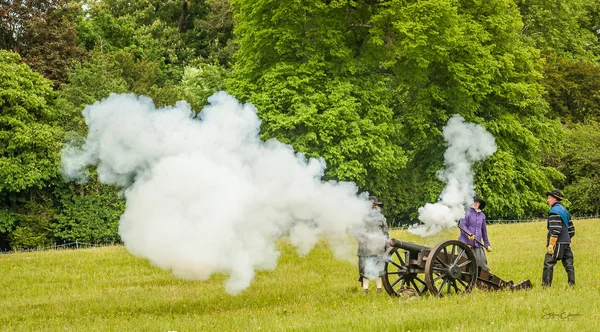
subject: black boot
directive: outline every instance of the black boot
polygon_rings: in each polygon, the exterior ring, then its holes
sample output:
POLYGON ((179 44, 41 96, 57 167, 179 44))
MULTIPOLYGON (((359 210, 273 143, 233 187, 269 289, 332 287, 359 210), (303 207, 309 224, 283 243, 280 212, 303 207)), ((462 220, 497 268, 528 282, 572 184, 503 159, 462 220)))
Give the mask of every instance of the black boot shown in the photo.
POLYGON ((568 285, 570 286, 574 286, 575 284, 575 275, 574 271, 571 271, 567 273, 568 279, 568 285))
POLYGON ((546 254, 545 256, 543 268, 542 285, 548 287, 552 284, 554 265, 558 262, 554 259, 552 255, 546 254))
POLYGON ((553 271, 551 270, 544 269, 542 279, 542 286, 550 287, 552 283, 553 275, 553 271))

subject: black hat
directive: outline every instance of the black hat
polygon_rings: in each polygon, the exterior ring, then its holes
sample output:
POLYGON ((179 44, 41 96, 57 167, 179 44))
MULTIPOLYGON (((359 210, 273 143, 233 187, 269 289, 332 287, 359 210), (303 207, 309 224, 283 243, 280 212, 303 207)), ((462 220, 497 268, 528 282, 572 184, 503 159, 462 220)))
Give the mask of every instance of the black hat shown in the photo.
POLYGON ((377 197, 378 196, 369 196, 369 200, 374 204, 381 206, 383 206, 383 202, 379 201, 377 197))
POLYGON ((479 208, 481 210, 483 210, 486 205, 486 203, 480 196, 476 194, 473 198, 474 201, 480 203, 479 208))
POLYGON ((561 191, 558 189, 554 189, 551 191, 546 193, 546 196, 551 196, 555 198, 560 201, 561 200, 563 199, 563 195, 561 191))

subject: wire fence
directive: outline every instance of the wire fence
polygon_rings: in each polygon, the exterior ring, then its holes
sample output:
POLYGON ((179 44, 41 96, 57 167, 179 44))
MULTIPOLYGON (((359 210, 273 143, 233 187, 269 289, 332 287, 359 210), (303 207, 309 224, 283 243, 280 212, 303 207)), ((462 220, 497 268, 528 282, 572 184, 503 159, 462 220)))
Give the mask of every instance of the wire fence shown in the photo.
MULTIPOLYGON (((544 218, 536 218, 532 219, 490 219, 486 220, 486 222, 491 224, 498 223, 515 223, 532 222, 536 222, 545 221, 548 219, 544 218)), ((574 220, 593 219, 599 219, 600 217, 600 216, 596 215, 591 215, 593 216, 574 216, 570 219, 574 220)))
POLYGON ((62 244, 56 244, 51 246, 23 249, 19 249, 4 251, 0 251, 0 254, 8 254, 30 252, 42 251, 55 250, 69 250, 86 248, 112 246, 121 243, 111 243, 99 244, 89 243, 76 241, 62 244))
MULTIPOLYGON (((54 250, 68 250, 85 248, 96 247, 101 247, 119 245, 122 243, 112 243, 98 244, 75 241, 76 242, 71 242, 62 244, 58 244, 46 247, 4 251, 0 251, 0 254, 8 254, 30 252, 54 250)), ((496 219, 486 220, 487 223, 492 224, 514 223, 537 222, 545 221, 547 219, 539 218, 533 219, 496 219)), ((600 219, 600 215, 593 215, 591 216, 577 216, 572 218, 573 220, 596 219, 600 219)), ((412 225, 399 225, 399 226, 390 227, 395 230, 400 229, 407 229, 412 225)))
MULTIPOLYGON (((531 219, 487 219, 485 223, 492 224, 501 224, 516 223, 539 222, 548 220, 544 218, 533 218, 531 219)), ((573 216, 571 220, 597 219, 600 219, 600 215, 593 215, 589 216, 573 216)), ((392 229, 407 229, 413 225, 396 225, 398 226, 389 227, 392 229)), ((414 224, 417 225, 419 224, 414 224)))

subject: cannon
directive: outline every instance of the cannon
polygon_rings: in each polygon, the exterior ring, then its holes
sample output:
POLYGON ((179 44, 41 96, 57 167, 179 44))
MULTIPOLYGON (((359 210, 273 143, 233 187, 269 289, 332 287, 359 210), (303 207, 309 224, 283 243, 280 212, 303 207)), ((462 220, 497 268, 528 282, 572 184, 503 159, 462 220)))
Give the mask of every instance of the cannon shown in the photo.
POLYGON ((392 238, 389 242, 390 246, 386 252, 385 275, 382 279, 385 290, 391 296, 399 296, 405 293, 421 296, 429 292, 435 296, 440 296, 470 292, 475 287, 488 290, 500 290, 509 289, 514 290, 531 288, 531 283, 528 279, 515 285, 512 281, 505 281, 485 270, 478 268, 473 251, 465 243, 455 240, 443 241, 432 248, 425 246, 392 238))

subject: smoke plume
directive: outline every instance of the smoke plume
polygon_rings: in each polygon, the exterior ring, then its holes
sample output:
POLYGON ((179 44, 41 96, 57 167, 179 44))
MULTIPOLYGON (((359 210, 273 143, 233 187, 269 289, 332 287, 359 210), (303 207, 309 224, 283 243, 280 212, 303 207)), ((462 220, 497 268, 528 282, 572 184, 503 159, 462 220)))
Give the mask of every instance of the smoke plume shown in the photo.
POLYGON ((494 137, 481 126, 465 122, 461 116, 453 115, 443 130, 443 136, 449 146, 444 154, 446 168, 438 173, 438 178, 446 184, 437 202, 433 204, 429 203, 419 209, 419 220, 423 223, 409 228, 409 232, 423 236, 427 236, 437 233, 442 229, 456 226, 456 221, 464 216, 466 208, 472 204, 475 191, 472 170, 474 163, 485 159, 497 151, 494 137))
MULTIPOLYGON (((149 98, 129 94, 113 95, 84 109, 83 113, 89 131, 82 148, 69 147, 63 151, 64 173, 71 178, 82 178, 88 166, 96 165, 99 182, 122 185, 127 207, 120 220, 119 233, 126 247, 131 253, 148 259, 153 265, 166 269, 183 278, 205 280, 215 273, 226 273, 230 276, 225 285, 227 292, 236 294, 248 287, 258 269, 274 270, 279 256, 276 243, 278 238, 286 235, 302 255, 308 253, 322 236, 331 239, 360 227, 371 205, 365 194, 359 194, 354 183, 321 181, 326 166, 323 159, 310 159, 274 139, 264 142, 259 138, 260 123, 256 109, 250 104, 242 104, 222 91, 209 98, 209 104, 197 117, 186 102, 179 102, 174 106, 157 110, 149 98)), ((352 247, 351 241, 334 242, 334 254, 343 255, 352 247)))

